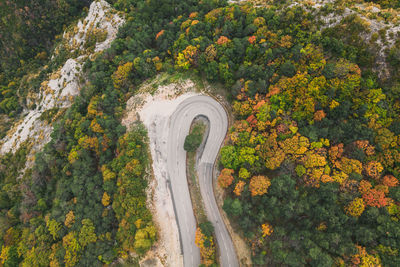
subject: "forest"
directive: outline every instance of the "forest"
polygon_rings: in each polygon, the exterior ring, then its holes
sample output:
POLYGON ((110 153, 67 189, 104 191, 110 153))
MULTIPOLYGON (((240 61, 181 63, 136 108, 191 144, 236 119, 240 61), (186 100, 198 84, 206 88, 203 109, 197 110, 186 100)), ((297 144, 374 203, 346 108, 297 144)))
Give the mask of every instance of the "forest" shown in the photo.
MULTIPOLYGON (((234 122, 228 133, 229 141, 221 150, 218 185, 225 190, 224 210, 237 231, 250 247, 254 266, 400 266, 400 260, 400 116, 400 37, 386 52, 388 77, 380 78, 375 68, 376 56, 373 43, 365 44, 360 36, 369 30, 357 15, 350 15, 331 28, 319 29, 314 25, 315 16, 298 4, 282 10, 273 4, 266 8, 256 8, 250 2, 239 5, 216 0, 188 1, 158 0, 111 0, 113 7, 125 13, 126 21, 109 49, 92 61, 88 60, 84 67, 86 83, 72 105, 55 125, 51 140, 42 151, 36 154, 34 167, 24 171, 29 142, 13 154, 9 153, 0 157, 0 266, 103 266, 122 258, 128 261, 132 253, 143 255, 157 241, 157 232, 146 204, 146 190, 149 177, 150 160, 146 129, 140 124, 128 133, 120 122, 128 96, 134 93, 143 81, 154 77, 159 73, 192 73, 226 89, 234 116, 234 122)), ((0 112, 10 120, 18 116, 25 104, 25 95, 20 93, 26 75, 51 61, 49 56, 64 28, 86 12, 90 1, 48 1, 41 5, 34 1, 0 1, 1 29, 0 112), (47 12, 58 5, 62 5, 58 12, 47 12)), ((374 1, 386 8, 398 8, 398 1, 374 1)), ((58 57, 54 69, 67 59, 58 57)), ((207 228, 202 229, 207 240, 207 228)))
POLYGON ((19 0, 15 1, 1 0, 0 5, 0 48, 0 114, 4 113, 13 117, 22 111, 21 105, 24 101, 18 98, 18 88, 24 75, 34 72, 41 66, 46 64, 49 60, 54 44, 55 40, 59 39, 62 32, 70 23, 86 13, 91 0, 72 0, 64 1, 49 0, 41 1, 35 0, 27 2, 19 0))

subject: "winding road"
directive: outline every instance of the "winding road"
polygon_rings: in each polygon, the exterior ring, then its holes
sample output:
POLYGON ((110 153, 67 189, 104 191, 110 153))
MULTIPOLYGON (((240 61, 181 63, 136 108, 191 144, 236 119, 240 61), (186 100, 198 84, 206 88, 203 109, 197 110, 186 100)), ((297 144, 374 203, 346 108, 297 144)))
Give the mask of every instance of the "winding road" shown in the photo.
POLYGON ((208 218, 214 226, 217 241, 220 251, 221 256, 220 260, 222 267, 238 267, 239 265, 231 238, 220 215, 215 199, 213 191, 213 171, 216 158, 227 131, 228 123, 227 115, 220 103, 208 96, 199 95, 187 98, 179 105, 171 116, 169 122, 168 144, 167 151, 168 155, 167 162, 167 168, 178 225, 184 264, 185 267, 197 267, 200 263, 200 252, 195 243, 196 222, 193 211, 186 175, 186 152, 183 147, 185 139, 189 132, 193 119, 199 116, 208 117, 210 130, 204 149, 198 164, 198 172, 200 189, 208 218))

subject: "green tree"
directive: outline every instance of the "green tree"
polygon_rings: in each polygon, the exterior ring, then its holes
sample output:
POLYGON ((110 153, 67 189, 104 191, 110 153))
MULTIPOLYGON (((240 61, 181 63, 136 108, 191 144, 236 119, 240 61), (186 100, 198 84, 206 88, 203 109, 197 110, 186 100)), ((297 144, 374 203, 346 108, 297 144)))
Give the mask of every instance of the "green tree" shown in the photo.
POLYGON ((141 254, 145 253, 151 246, 156 236, 156 230, 154 226, 147 226, 146 228, 140 229, 136 232, 135 237, 135 241, 134 246, 136 251, 141 254))
POLYGON ((200 145, 202 141, 202 135, 198 133, 193 132, 186 136, 184 143, 184 149, 188 152, 195 152, 200 145))
POLYGON ((89 243, 93 243, 96 242, 97 238, 96 234, 95 233, 95 228, 92 221, 89 219, 85 219, 83 220, 82 221, 82 226, 79 235, 78 239, 79 243, 82 247, 86 247, 89 243))
POLYGON ((212 235, 214 232, 214 228, 211 222, 209 221, 205 221, 207 222, 200 223, 199 226, 201 230, 201 231, 204 235, 208 237, 212 236, 212 235))
POLYGON ((221 150, 221 156, 220 160, 222 164, 225 168, 232 169, 237 169, 238 165, 239 167, 238 156, 236 150, 234 146, 224 146, 221 150))
POLYGON ((226 198, 224 202, 223 209, 226 211, 228 215, 233 216, 241 216, 243 212, 242 204, 238 198, 237 200, 237 198, 233 200, 229 198, 226 198))
POLYGON ((280 74, 289 77, 293 77, 296 73, 296 69, 294 65, 289 61, 286 61, 285 63, 281 65, 280 70, 280 74))

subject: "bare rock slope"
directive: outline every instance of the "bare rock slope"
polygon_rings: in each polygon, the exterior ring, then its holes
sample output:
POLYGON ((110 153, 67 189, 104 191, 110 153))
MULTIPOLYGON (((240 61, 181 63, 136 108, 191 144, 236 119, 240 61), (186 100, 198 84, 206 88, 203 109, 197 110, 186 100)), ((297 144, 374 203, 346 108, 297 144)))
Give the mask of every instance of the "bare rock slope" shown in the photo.
POLYGON ((60 44, 56 48, 51 60, 55 60, 59 51, 63 48, 69 52, 70 57, 66 61, 59 69, 48 75, 47 79, 42 81, 39 93, 29 93, 27 102, 28 106, 23 112, 22 119, 14 125, 0 143, 0 153, 15 152, 23 142, 29 140, 32 149, 29 157, 27 163, 32 165, 33 154, 41 149, 50 139, 50 134, 52 131, 52 124, 41 118, 52 110, 59 111, 61 115, 63 110, 71 105, 74 99, 80 92, 80 86, 81 70, 84 63, 87 59, 91 59, 110 46, 111 42, 115 39, 118 29, 124 22, 122 15, 116 13, 105 0, 101 0, 92 2, 86 18, 75 26, 67 30, 63 35, 63 39, 60 44))

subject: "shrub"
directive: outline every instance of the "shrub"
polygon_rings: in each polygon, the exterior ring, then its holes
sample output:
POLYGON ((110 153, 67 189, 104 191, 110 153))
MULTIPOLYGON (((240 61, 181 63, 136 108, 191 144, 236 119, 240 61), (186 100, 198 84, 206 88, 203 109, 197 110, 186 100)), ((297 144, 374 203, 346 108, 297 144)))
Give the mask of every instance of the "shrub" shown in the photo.
POLYGON ((185 139, 184 145, 184 149, 188 152, 193 152, 197 150, 197 149, 200 145, 202 141, 202 135, 200 134, 194 133, 190 133, 185 139))

